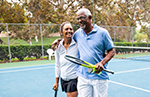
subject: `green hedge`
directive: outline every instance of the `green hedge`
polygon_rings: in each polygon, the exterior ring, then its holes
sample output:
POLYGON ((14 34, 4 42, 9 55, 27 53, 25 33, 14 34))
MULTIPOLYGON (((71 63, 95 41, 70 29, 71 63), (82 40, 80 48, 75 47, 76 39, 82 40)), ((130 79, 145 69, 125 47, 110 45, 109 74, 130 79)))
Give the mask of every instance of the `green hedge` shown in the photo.
MULTIPOLYGON (((117 46, 132 46, 132 42, 115 42, 114 44, 117 46)), ((133 42, 133 46, 138 47, 147 47, 147 43, 139 42, 133 42)), ((150 43, 148 45, 150 48, 150 43)))
MULTIPOLYGON (((135 48, 137 49, 127 48, 115 48, 115 50, 116 54, 120 53, 124 53, 137 52, 137 51, 142 52, 146 51, 150 52, 150 50, 144 49, 139 49, 135 48)), ((126 42, 117 42, 116 41, 115 46, 132 46, 132 43, 126 42)), ((137 43, 134 42, 133 45, 135 47, 147 47, 147 43, 141 43, 137 42, 139 43, 135 42, 137 43)), ((150 43, 148 45, 150 48, 150 43)))
POLYGON ((9 58, 8 46, 0 46, 0 60, 8 60, 9 58))
MULTIPOLYGON (((42 55, 42 49, 41 45, 17 45, 15 46, 10 46, 11 56, 11 58, 17 58, 21 61, 23 61, 25 57, 36 57, 36 59, 40 59, 40 58, 42 55)), ((8 46, 0 46, 0 60, 9 60, 9 57, 8 46)), ((44 55, 48 55, 46 51, 47 51, 47 49, 51 48, 51 45, 43 45, 44 55)))
MULTIPOLYGON (((32 57, 36 57, 36 59, 40 59, 41 56, 42 58, 42 50, 41 45, 13 45, 15 46, 10 46, 11 54, 11 58, 17 58, 21 61, 25 60, 23 59, 27 57, 29 58, 32 57)), ((2 61, 9 60, 9 57, 8 46, 1 45, 0 48, 0 60, 2 61)), ((132 43, 126 42, 115 42, 115 45, 118 46, 132 46, 132 43)), ((121 52, 129 52, 134 50, 132 49, 128 49, 116 48, 115 51, 116 49, 116 53, 121 52)), ((133 46, 140 47, 147 47, 147 43, 133 43, 133 46)), ((45 56, 48 55, 46 51, 47 51, 47 49, 51 48, 51 45, 43 45, 44 53, 45 56)), ((137 50, 139 49, 135 49, 135 51, 137 50)), ((149 45, 150 47, 150 42, 149 45)))

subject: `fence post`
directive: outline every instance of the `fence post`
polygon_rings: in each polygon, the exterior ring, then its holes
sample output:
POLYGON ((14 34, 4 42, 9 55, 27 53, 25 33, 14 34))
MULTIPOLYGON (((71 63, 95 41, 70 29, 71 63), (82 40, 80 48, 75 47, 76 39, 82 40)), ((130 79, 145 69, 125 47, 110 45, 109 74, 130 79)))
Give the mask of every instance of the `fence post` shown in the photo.
POLYGON ((115 44, 115 26, 114 28, 114 46, 115 44))
POLYGON ((148 35, 149 37, 149 29, 147 27, 147 48, 149 46, 148 41, 149 43, 148 39, 149 39, 148 35))
POLYGON ((40 28, 41 36, 41 41, 42 53, 42 58, 44 61, 44 52, 43 47, 43 43, 42 30, 42 24, 40 24, 40 28))
MULTIPOLYGON (((131 35, 132 47, 133 47, 133 27, 131 27, 131 35)), ((133 48, 132 49, 132 54, 133 52, 133 48)))
POLYGON ((93 1, 93 24, 95 24, 95 20, 94 9, 94 0, 93 1))
POLYGON ((8 31, 9 33, 8 28, 8 24, 6 22, 6 30, 7 34, 8 46, 9 56, 10 62, 11 64, 11 56, 10 45, 9 40, 9 36, 8 31))

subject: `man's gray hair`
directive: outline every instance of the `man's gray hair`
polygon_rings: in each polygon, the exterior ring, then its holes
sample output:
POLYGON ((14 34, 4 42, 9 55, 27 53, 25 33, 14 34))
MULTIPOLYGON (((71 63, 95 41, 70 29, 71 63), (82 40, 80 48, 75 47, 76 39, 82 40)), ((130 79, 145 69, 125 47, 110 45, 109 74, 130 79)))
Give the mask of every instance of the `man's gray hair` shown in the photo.
POLYGON ((80 14, 80 13, 84 12, 87 17, 89 17, 89 15, 92 15, 90 11, 89 10, 85 8, 82 8, 78 10, 76 14, 80 14))

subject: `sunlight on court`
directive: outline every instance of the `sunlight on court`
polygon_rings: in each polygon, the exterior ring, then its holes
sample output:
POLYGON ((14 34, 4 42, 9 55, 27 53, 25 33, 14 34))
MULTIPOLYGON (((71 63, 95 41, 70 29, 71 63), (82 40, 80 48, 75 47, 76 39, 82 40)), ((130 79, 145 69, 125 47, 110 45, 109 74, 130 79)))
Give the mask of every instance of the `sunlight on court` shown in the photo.
MULTIPOLYGON (((6 68, 0 69, 0 79, 1 77, 0 84, 0 97, 54 97, 54 92, 52 89, 52 87, 55 82, 55 73, 54 64, 44 64, 42 65, 32 66, 28 66, 12 68, 6 68)), ((137 61, 121 59, 114 59, 109 62, 109 69, 115 71, 115 75, 109 74, 110 77, 108 93, 108 97, 149 97, 150 95, 150 69, 149 62, 141 61, 137 61)), ((65 93, 61 91, 61 86, 59 85, 58 97, 66 97, 65 93)))

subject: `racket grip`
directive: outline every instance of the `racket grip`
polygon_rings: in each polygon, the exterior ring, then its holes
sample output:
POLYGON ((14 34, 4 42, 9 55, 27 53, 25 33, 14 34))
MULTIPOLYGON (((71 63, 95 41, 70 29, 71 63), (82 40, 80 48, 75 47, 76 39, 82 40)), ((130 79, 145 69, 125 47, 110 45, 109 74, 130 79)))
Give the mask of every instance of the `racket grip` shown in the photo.
MULTIPOLYGON (((92 68, 88 68, 87 72, 88 70, 88 73, 95 73, 95 69, 93 70, 92 68)), ((97 74, 100 75, 102 73, 100 72, 97 74)))
MULTIPOLYGON (((113 74, 114 74, 114 71, 108 70, 107 69, 103 69, 103 71, 113 74)), ((95 70, 94 70, 90 68, 88 68, 88 72, 91 73, 95 73, 95 70)), ((97 74, 100 75, 102 73, 100 72, 97 74)))
POLYGON ((114 71, 109 70, 105 69, 103 69, 103 71, 113 74, 114 74, 114 71))
POLYGON ((54 97, 57 97, 57 89, 55 88, 52 89, 55 91, 54 97))

